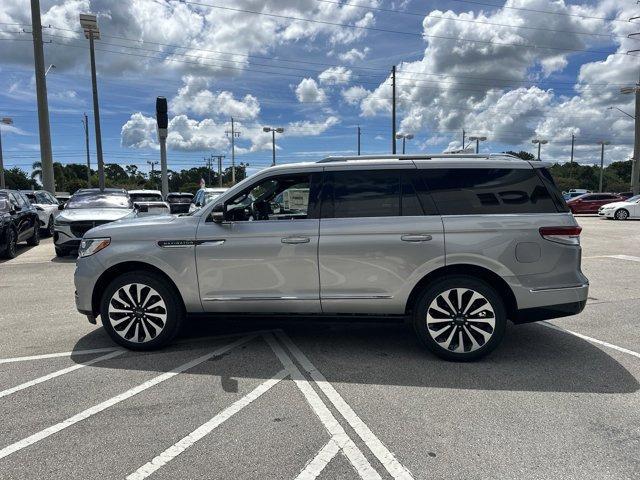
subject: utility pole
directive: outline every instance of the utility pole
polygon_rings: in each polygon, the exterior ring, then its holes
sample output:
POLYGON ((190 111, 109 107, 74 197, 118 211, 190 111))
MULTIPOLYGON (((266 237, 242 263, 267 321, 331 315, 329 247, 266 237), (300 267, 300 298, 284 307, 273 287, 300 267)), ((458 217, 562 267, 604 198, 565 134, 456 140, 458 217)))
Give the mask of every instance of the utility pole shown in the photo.
MULTIPOLYGON (((147 162, 151 167, 150 180, 154 179, 155 177, 155 165, 156 165, 160 162, 158 161, 147 161, 147 162)), ((154 184, 155 186, 155 183, 154 184)))
POLYGON ((35 73, 39 128, 40 152, 41 161, 42 179, 44 189, 55 195, 55 185, 52 154, 47 93, 45 74, 40 7, 40 0, 31 0, 32 31, 34 51, 35 73))
MULTIPOLYGON (((635 97, 634 140, 634 151, 632 165, 631 185, 633 196, 640 194, 640 80, 633 88, 625 87, 621 88, 620 92, 624 94, 635 93, 635 97)), ((627 51, 627 54, 640 52, 640 49, 636 49, 627 51)), ((635 16, 629 19, 629 23, 640 18, 640 16, 635 16)), ((640 32, 628 34, 628 37, 632 37, 640 35, 640 32)))
POLYGON ((608 141, 601 140, 601 141, 596 142, 601 145, 601 153, 600 166, 599 187, 599 192, 602 193, 603 189, 603 173, 604 153, 604 149, 605 145, 608 145, 612 142, 608 141))
POLYGON ((94 119, 95 134, 96 138, 96 149, 98 169, 99 190, 103 191, 105 187, 104 168, 99 110, 95 58, 94 39, 100 39, 100 34, 97 22, 96 16, 89 14, 80 14, 80 24, 84 31, 85 38, 89 39, 90 53, 90 60, 92 84, 94 119))
POLYGON ((466 133, 464 129, 462 131, 462 148, 463 152, 465 148, 466 137, 466 133))
POLYGON ((574 152, 575 138, 575 134, 572 134, 571 145, 571 152, 570 163, 572 164, 574 160, 574 152))
POLYGON ((361 152, 361 130, 359 124, 357 127, 357 155, 360 156, 361 152))
POLYGON ((83 113, 83 118, 82 122, 84 126, 85 140, 86 149, 87 171, 87 184, 88 188, 91 188, 91 179, 90 160, 89 141, 88 122, 88 118, 86 114, 87 113, 83 113))
POLYGON ((213 158, 217 159, 218 167, 219 187, 222 187, 223 185, 222 163, 225 156, 226 155, 212 155, 212 160, 213 158))
POLYGON ((167 160, 166 142, 168 134, 168 110, 166 98, 159 96, 156 100, 156 110, 157 128, 160 147, 161 182, 161 190, 163 198, 166 199, 168 194, 168 183, 167 160))
POLYGON ((392 68, 392 154, 396 154, 396 67, 395 64, 392 68))
POLYGON ((231 131, 225 131, 225 133, 228 137, 230 134, 231 142, 232 166, 232 185, 235 185, 236 181, 235 174, 235 139, 241 135, 241 132, 235 131, 234 124, 234 119, 235 118, 231 117, 231 131))
POLYGON ((0 188, 6 188, 4 171, 3 156, 1 138, 1 124, 8 125, 13 125, 13 120, 9 117, 3 117, 0 121, 0 188))
POLYGON ((211 185, 211 180, 212 160, 212 156, 208 157, 204 157, 204 160, 206 164, 206 166, 208 170, 208 180, 207 184, 210 185, 211 185))

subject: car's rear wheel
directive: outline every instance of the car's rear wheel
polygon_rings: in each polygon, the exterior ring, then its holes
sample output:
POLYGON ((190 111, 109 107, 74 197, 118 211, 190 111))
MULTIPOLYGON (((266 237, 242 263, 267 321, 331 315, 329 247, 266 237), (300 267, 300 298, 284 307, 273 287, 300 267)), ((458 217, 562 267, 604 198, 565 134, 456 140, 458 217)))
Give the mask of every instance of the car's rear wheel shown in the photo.
POLYGON ((39 225, 37 222, 35 226, 34 225, 34 230, 31 237, 27 240, 27 244, 30 246, 35 246, 39 245, 40 241, 40 230, 39 225))
POLYGON ((503 301, 498 293, 484 281, 468 276, 461 275, 446 277, 426 287, 414 308, 413 325, 419 339, 426 348, 441 358, 457 361, 471 361, 487 355, 497 347, 503 339, 506 325, 506 313, 503 301))
POLYGON ((16 257, 17 253, 17 235, 14 229, 9 228, 7 234, 7 241, 5 249, 3 255, 5 258, 12 259, 16 257))
POLYGON ((114 341, 127 348, 134 350, 150 350, 160 348, 170 342, 178 332, 184 317, 184 313, 178 298, 178 292, 166 281, 145 271, 124 273, 112 281, 103 294, 101 305, 101 315, 103 326, 114 341))
POLYGON ((614 216, 616 220, 626 220, 629 216, 629 212, 625 209, 620 209, 615 212, 614 216))

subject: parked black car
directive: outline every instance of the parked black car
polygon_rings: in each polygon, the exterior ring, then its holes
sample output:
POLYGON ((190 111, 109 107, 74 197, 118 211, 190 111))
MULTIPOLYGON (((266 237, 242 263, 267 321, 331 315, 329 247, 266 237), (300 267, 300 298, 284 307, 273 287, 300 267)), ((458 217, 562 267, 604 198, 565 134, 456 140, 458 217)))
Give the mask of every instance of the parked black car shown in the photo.
POLYGON ((190 193, 180 192, 169 192, 167 196, 166 200, 170 207, 170 214, 188 213, 189 211, 190 204, 194 196, 190 193))
POLYGON ((14 258, 17 252, 16 247, 17 243, 24 241, 29 245, 34 246, 39 244, 40 238, 39 234, 40 230, 37 210, 31 204, 24 194, 18 191, 0 189, 0 254, 6 258, 14 258))

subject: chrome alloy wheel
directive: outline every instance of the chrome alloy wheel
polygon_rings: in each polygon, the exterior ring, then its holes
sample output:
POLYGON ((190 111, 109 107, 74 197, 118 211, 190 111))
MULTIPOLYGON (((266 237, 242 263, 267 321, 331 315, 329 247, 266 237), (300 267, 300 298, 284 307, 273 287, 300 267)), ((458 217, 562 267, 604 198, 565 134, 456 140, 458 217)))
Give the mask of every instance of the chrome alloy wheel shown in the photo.
POLYGON ((167 317, 167 308, 165 302, 158 292, 147 285, 139 283, 131 283, 118 288, 109 301, 108 310, 109 321, 115 332, 127 341, 138 343, 144 343, 152 340, 158 336, 165 326, 167 317))
POLYGON ((444 349, 458 353, 466 353, 475 351, 484 346, 494 334, 495 328, 495 315, 492 305, 483 295, 471 289, 465 288, 453 288, 445 291, 436 296, 427 309, 426 321, 429 334, 438 345, 444 349))

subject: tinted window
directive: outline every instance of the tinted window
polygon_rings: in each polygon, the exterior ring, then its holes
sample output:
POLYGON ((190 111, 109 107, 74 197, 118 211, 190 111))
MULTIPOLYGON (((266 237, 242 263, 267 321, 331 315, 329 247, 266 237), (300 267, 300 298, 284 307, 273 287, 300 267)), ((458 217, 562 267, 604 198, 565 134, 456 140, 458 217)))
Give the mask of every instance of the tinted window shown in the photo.
POLYGON ((94 192, 82 193, 73 195, 68 201, 65 208, 70 209, 103 208, 131 208, 131 203, 128 196, 120 194, 114 194, 94 192))
MULTIPOLYGON (((399 171, 389 170, 380 170, 376 171, 348 171, 327 173, 325 180, 324 199, 322 209, 322 217, 329 218, 386 217, 391 216, 419 216, 424 214, 424 201, 419 197, 418 190, 422 190, 419 184, 417 190, 411 177, 406 170, 399 171)), ((425 208, 431 214, 433 209, 425 208)))
POLYGON ((191 202, 192 197, 190 196, 168 196, 167 200, 169 203, 176 204, 187 204, 191 202))
POLYGON ((130 197, 133 202, 161 202, 163 197, 159 194, 149 193, 138 193, 136 194, 130 194, 130 197))
POLYGON ((422 170, 424 179, 440 213, 444 215, 535 213, 554 213, 558 211, 550 194, 540 178, 533 169, 489 169, 471 168, 469 169, 438 169, 422 170))
POLYGON ((16 191, 15 196, 17 200, 19 206, 23 208, 27 208, 31 205, 30 204, 29 200, 22 194, 16 191))
POLYGON ((25 193, 25 195, 31 203, 38 203, 40 202, 37 202, 36 197, 34 193, 25 193))

